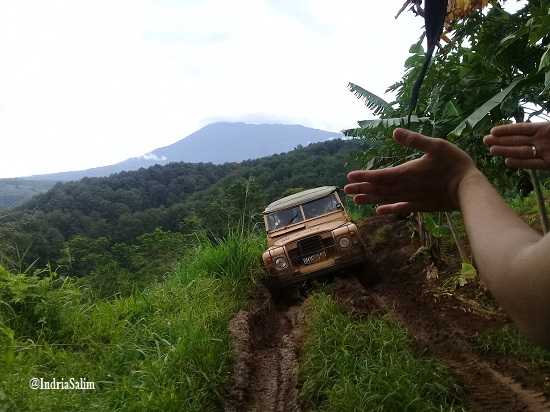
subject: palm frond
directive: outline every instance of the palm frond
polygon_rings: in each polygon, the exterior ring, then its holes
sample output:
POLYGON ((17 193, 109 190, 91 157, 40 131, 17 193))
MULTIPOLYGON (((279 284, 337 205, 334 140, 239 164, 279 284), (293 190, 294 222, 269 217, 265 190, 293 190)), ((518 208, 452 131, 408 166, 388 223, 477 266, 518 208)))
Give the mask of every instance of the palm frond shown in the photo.
POLYGON ((379 115, 387 111, 393 110, 392 106, 382 98, 371 92, 351 82, 347 84, 349 89, 359 100, 364 100, 365 104, 368 109, 372 110, 374 115, 379 115))
MULTIPOLYGON (((372 129, 380 127, 386 128, 390 128, 401 127, 407 126, 408 122, 408 117, 398 117, 396 118, 378 119, 357 121, 361 128, 372 129)), ((410 119, 410 124, 419 123, 423 123, 430 122, 430 119, 427 117, 420 117, 413 115, 410 119)))
MULTIPOLYGON (((397 118, 363 120, 358 122, 360 127, 358 128, 343 130, 342 133, 348 137, 362 137, 371 135, 374 129, 390 129, 400 127, 406 127, 408 124, 408 117, 399 117, 397 118)), ((427 117, 420 117, 413 115, 410 122, 412 124, 421 124, 430 123, 430 119, 427 117)))

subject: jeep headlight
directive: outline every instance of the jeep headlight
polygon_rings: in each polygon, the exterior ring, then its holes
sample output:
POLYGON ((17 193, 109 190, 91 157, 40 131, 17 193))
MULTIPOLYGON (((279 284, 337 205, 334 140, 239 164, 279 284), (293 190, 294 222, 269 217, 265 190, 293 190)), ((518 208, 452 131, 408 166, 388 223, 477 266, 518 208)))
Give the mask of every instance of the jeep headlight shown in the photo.
POLYGON ((341 248, 345 249, 351 246, 351 242, 350 238, 344 236, 339 239, 338 243, 341 248))
POLYGON ((283 271, 287 269, 288 267, 288 263, 286 258, 281 256, 282 257, 279 257, 275 258, 275 266, 276 270, 281 271, 283 271))

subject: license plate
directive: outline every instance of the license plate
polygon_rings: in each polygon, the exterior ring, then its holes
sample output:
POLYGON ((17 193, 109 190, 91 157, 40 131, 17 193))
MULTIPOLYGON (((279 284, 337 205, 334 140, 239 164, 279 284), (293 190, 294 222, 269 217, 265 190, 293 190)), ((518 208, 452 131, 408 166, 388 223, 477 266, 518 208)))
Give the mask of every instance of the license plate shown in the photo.
POLYGON ((325 258, 326 258, 326 253, 327 252, 323 251, 322 252, 311 255, 303 258, 303 263, 306 265, 312 264, 317 262, 325 258))

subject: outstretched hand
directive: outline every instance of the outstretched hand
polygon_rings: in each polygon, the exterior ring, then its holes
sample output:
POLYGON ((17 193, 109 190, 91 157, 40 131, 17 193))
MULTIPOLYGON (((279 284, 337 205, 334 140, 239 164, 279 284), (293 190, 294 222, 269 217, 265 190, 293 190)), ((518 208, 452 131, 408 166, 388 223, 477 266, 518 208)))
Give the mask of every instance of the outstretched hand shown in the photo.
POLYGON ((453 210, 459 207, 458 198, 458 188, 461 182, 470 174, 479 173, 472 160, 466 153, 453 144, 442 139, 431 138, 405 129, 396 129, 393 136, 398 143, 404 146, 420 150, 425 153, 422 157, 405 163, 398 166, 375 170, 362 170, 350 172, 347 177, 350 183, 344 187, 346 193, 352 195, 355 202, 359 204, 371 203, 381 205, 377 207, 377 214, 399 213, 406 214, 415 211, 453 210))
POLYGON ((493 128, 490 135, 484 137, 484 143, 489 146, 491 154, 505 157, 505 165, 511 168, 538 169, 550 169, 550 122, 542 122, 540 123, 519 123, 500 126, 493 128))

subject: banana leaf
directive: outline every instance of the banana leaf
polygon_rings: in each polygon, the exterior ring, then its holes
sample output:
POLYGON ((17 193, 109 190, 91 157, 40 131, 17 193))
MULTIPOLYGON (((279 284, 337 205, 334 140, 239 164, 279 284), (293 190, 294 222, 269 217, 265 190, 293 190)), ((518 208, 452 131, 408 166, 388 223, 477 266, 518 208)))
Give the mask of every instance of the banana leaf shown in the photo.
POLYGON ((515 80, 507 87, 492 97, 472 113, 449 133, 449 136, 457 138, 461 136, 465 130, 469 129, 471 130, 475 128, 492 110, 501 105, 504 100, 513 92, 524 85, 527 79, 523 78, 519 78, 515 80))

